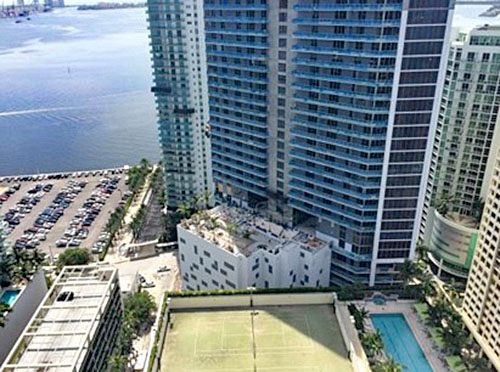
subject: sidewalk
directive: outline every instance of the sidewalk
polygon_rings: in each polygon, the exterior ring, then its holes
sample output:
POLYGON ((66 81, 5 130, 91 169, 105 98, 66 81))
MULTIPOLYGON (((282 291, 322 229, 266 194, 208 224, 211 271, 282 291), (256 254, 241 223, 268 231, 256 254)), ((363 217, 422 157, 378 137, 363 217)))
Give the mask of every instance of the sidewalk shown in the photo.
POLYGON ((129 259, 120 255, 116 249, 122 245, 129 246, 133 240, 133 234, 129 226, 135 216, 138 212, 145 199, 148 194, 151 184, 152 177, 158 166, 154 164, 152 171, 148 174, 139 194, 136 195, 123 219, 123 227, 120 229, 119 234, 121 238, 113 244, 105 258, 106 262, 114 263, 121 262, 129 259))

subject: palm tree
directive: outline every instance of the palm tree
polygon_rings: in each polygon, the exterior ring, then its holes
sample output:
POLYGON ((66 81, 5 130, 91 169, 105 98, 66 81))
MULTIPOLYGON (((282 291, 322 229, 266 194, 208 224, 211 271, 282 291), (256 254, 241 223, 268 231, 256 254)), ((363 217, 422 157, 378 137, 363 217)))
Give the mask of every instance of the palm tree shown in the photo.
POLYGON ((415 277, 420 273, 420 271, 418 267, 415 263, 415 262, 409 260, 405 260, 400 266, 399 275, 400 278, 403 282, 406 287, 412 280, 415 277))
POLYGON ((227 231, 229 235, 234 235, 236 232, 238 228, 238 225, 235 223, 228 223, 226 227, 226 231, 227 231))
POLYGON ((474 200, 474 201, 471 208, 472 214, 477 223, 480 223, 482 216, 485 204, 482 198, 478 198, 474 200))
POLYGON ((447 319, 451 317, 453 313, 453 311, 445 300, 440 299, 435 302, 433 306, 429 306, 427 312, 429 316, 429 323, 433 326, 441 326, 442 319, 447 319))
POLYGON ((207 208, 211 205, 212 198, 212 194, 208 192, 204 192, 201 196, 202 199, 204 204, 204 207, 207 208))
POLYGON ((112 353, 108 358, 108 362, 109 370, 112 372, 120 372, 124 371, 127 365, 128 361, 127 357, 124 355, 117 353, 112 353))
POLYGON ((139 166, 144 169, 149 168, 150 164, 149 160, 145 158, 142 158, 139 163, 139 166))
POLYGON ((453 206, 454 200, 453 196, 447 194, 443 194, 440 198, 436 205, 436 210, 444 217, 446 217, 451 207, 453 206))
POLYGON ((0 303, 0 327, 4 327, 6 323, 7 313, 11 311, 12 310, 9 305, 2 303, 0 303))
POLYGON ((383 361, 377 361, 374 366, 373 371, 374 372, 402 372, 404 368, 404 366, 398 363, 393 357, 389 357, 387 360, 383 361))
POLYGON ((436 293, 436 289, 434 285, 434 281, 431 275, 429 274, 424 274, 421 279, 420 288, 421 298, 424 299, 427 297, 433 297, 436 293))
POLYGON ((362 306, 359 310, 356 306, 356 309, 353 314, 354 319, 355 323, 355 328, 361 332, 364 332, 364 325, 365 321, 368 317, 369 313, 367 309, 363 307, 362 306))
POLYGON ((464 361, 470 371, 479 372, 489 372, 493 369, 491 369, 488 361, 484 358, 477 355, 476 356, 468 358, 463 358, 465 359, 464 361))
POLYGON ((189 203, 185 202, 182 202, 178 207, 176 211, 178 213, 185 218, 186 218, 190 215, 192 211, 191 206, 189 203))
POLYGON ((427 253, 429 252, 429 248, 427 245, 420 243, 416 246, 417 259, 418 261, 422 261, 427 262, 427 253))
POLYGON ((380 355, 384 349, 384 345, 383 341, 382 336, 379 330, 374 331, 369 331, 361 334, 361 340, 362 344, 366 351, 369 358, 376 357, 380 355))
POLYGON ((460 296, 464 289, 464 288, 463 284, 458 282, 454 280, 452 280, 449 282, 444 284, 444 288, 446 292, 449 296, 451 300, 454 304, 459 304, 460 300, 460 296))

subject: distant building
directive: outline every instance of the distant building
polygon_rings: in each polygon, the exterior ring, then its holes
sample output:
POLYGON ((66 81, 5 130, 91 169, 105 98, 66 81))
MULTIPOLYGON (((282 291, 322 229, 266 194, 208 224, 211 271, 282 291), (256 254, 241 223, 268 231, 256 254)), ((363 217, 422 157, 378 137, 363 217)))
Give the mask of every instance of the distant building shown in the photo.
POLYGON ((448 197, 449 211, 445 217, 432 207, 426 221, 426 243, 430 249, 429 257, 432 271, 443 279, 451 279, 465 282, 469 271, 476 243, 481 212, 481 202, 486 194, 494 163, 496 152, 500 145, 500 127, 499 123, 500 91, 499 67, 500 59, 500 27, 486 25, 474 29, 467 35, 460 35, 459 40, 453 43, 450 49, 440 113, 438 123, 431 170, 432 202, 435 207, 443 197, 448 197))
POLYGON ((122 317, 122 306, 117 269, 103 266, 70 266, 63 269, 26 328, 10 352, 0 371, 5 372, 22 372, 28 370, 70 372, 100 372, 105 370, 108 355, 112 352, 122 317))
POLYGON ((22 286, 10 286, 6 288, 0 289, 0 303, 5 303, 10 306, 11 310, 7 315, 6 323, 4 327, 0 327, 0 367, 5 360, 7 356, 33 315, 39 306, 47 291, 45 276, 42 270, 39 270, 27 284, 22 286))
POLYGON ((219 206, 211 210, 200 212, 178 225, 178 237, 180 261, 183 288, 190 290, 219 289, 243 289, 248 287, 265 288, 317 287, 325 287, 329 285, 329 276, 331 252, 328 243, 304 231, 290 230, 259 217, 243 209, 219 206))
POLYGON ((205 45, 203 10, 203 0, 151 0, 147 2, 154 78, 152 90, 156 99, 160 143, 165 174, 166 200, 168 208, 175 209, 184 202, 190 202, 194 197, 207 193, 211 195, 213 190, 210 144, 210 131, 205 45))
POLYGON ((500 195, 500 151, 494 163, 494 167, 488 191, 485 200, 485 207, 479 230, 479 237, 467 284, 462 310, 465 322, 472 334, 496 369, 500 371, 500 345, 499 341, 500 327, 499 315, 500 311, 500 195))

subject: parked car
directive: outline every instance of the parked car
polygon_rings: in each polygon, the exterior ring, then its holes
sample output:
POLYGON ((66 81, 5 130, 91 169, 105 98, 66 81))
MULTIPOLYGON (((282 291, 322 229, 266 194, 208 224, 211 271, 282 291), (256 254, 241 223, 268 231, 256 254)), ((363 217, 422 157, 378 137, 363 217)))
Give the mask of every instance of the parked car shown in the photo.
POLYGON ((170 271, 170 268, 168 266, 164 265, 162 265, 163 266, 159 266, 157 269, 158 274, 159 273, 161 272, 165 272, 170 271))

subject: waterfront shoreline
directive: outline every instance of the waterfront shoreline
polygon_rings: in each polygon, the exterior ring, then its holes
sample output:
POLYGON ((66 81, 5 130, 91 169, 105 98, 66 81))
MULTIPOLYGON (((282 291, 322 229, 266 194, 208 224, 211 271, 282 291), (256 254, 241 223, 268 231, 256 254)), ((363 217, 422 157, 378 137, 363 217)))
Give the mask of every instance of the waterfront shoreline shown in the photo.
POLYGON ((12 175, 4 175, 0 176, 0 182, 7 182, 30 181, 40 181, 53 178, 57 176, 61 178, 68 178, 71 176, 77 177, 81 177, 87 175, 96 175, 100 173, 105 173, 109 171, 127 171, 132 166, 126 165, 122 165, 124 166, 97 169, 85 170, 62 171, 60 172, 50 172, 30 174, 12 175), (30 178, 32 179, 25 179, 30 178))

